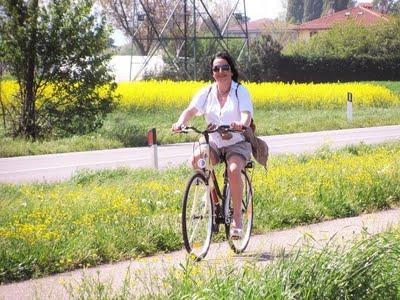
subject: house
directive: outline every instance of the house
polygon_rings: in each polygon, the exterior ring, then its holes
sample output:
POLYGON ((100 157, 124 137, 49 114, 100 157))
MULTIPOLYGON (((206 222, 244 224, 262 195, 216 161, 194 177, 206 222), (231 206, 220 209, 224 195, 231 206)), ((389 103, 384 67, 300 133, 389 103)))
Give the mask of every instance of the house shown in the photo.
MULTIPOLYGON (((336 12, 328 12, 328 14, 317 19, 298 25, 286 24, 282 21, 269 19, 266 18, 248 22, 247 25, 249 38, 260 36, 261 33, 266 32, 270 34, 274 37, 282 36, 285 31, 289 38, 289 39, 298 38, 306 40, 318 32, 331 29, 336 24, 345 22, 349 20, 353 20, 357 23, 364 26, 370 26, 382 21, 388 21, 386 15, 377 11, 373 10, 372 3, 361 3, 357 6, 336 12)), ((226 33, 230 36, 244 36, 245 24, 236 24, 229 27, 226 33)))
MULTIPOLYGON (((260 35, 266 29, 272 27, 275 21, 272 19, 264 18, 262 19, 255 20, 247 23, 247 29, 249 37, 256 37, 260 35)), ((227 32, 229 36, 243 36, 244 33, 245 35, 245 23, 241 23, 243 24, 237 24, 233 25, 228 28, 227 32)))
POLYGON ((381 13, 374 10, 371 3, 361 3, 357 6, 336 12, 331 12, 324 16, 317 19, 301 24, 292 27, 293 30, 297 32, 298 38, 305 40, 309 39, 310 37, 319 32, 331 29, 334 25, 345 22, 349 20, 352 20, 358 24, 368 27, 382 21, 388 21, 384 14, 381 13))
MULTIPOLYGON (((288 24, 285 22, 275 19, 262 18, 257 20, 251 21, 247 23, 247 27, 249 39, 257 37, 264 33, 270 34, 274 39, 278 41, 282 44, 286 44, 287 42, 292 40, 296 38, 298 34, 293 29, 295 25, 288 24)), ((229 36, 243 37, 245 34, 245 24, 243 23, 240 25, 236 24, 228 27, 227 34, 229 36)))

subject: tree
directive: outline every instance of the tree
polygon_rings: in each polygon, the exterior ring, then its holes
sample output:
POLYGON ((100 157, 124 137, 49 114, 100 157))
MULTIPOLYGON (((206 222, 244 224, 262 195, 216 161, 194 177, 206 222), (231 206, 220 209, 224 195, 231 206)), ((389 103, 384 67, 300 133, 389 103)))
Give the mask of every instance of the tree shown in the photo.
POLYGON ((351 7, 355 5, 355 0, 288 0, 286 20, 290 23, 301 23, 309 21, 318 18, 327 13, 331 11, 336 12, 351 7))
MULTIPOLYGON (((258 82, 267 81, 273 81, 277 80, 278 72, 279 59, 281 54, 282 46, 277 42, 268 34, 263 34, 251 42, 250 47, 250 53, 251 61, 247 65, 247 67, 242 72, 246 74, 244 74, 247 80, 258 82)), ((244 67, 246 64, 243 63, 244 67)))
POLYGON ((298 41, 286 47, 283 51, 284 55, 305 57, 310 58, 322 57, 337 58, 362 57, 400 57, 400 17, 391 17, 389 22, 383 21, 370 27, 366 27, 351 20, 345 24, 337 24, 331 29, 313 36, 309 41, 298 41))
POLYGON ((332 12, 337 12, 348 8, 349 7, 354 6, 355 4, 353 0, 324 0, 323 3, 323 9, 322 14, 324 15, 331 11, 332 12))
POLYGON ((323 1, 321 0, 304 0, 304 11, 303 22, 308 22, 308 21, 316 19, 320 17, 322 13, 323 3, 323 1))
MULTIPOLYGON (((158 36, 170 36, 174 37, 183 34, 184 22, 184 7, 182 2, 173 2, 166 0, 100 0, 101 6, 108 18, 115 27, 123 32, 125 36, 129 37, 135 47, 141 55, 147 55, 158 36)), ((189 4, 186 8, 186 17, 191 16, 189 4)), ((176 46, 177 50, 180 47, 176 46)))
POLYGON ((374 8, 382 13, 395 14, 400 14, 400 0, 374 0, 373 2, 374 8))
POLYGON ((303 19, 304 11, 304 0, 288 0, 286 20, 287 22, 297 24, 302 23, 303 19))
POLYGON ((1 48, 4 53, 4 60, 11 75, 17 80, 19 87, 18 93, 14 95, 14 102, 7 110, 7 115, 12 128, 13 135, 34 138, 49 133, 62 135, 67 134, 86 133, 100 126, 102 118, 112 107, 112 94, 115 85, 104 86, 112 81, 107 65, 111 55, 105 51, 109 45, 109 39, 110 31, 107 27, 104 18, 99 18, 93 11, 93 2, 89 0, 74 1, 70 0, 39 1, 35 0, 26 1, 20 0, 0 0, 0 18, 1 48))

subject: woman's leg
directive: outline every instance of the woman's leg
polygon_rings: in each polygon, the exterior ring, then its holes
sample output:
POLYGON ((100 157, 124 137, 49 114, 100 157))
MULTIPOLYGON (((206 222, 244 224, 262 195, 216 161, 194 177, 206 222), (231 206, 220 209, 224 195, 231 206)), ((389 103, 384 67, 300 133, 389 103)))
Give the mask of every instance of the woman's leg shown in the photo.
POLYGON ((245 166, 245 159, 240 155, 233 154, 227 159, 228 165, 228 177, 230 185, 231 192, 233 205, 233 227, 240 228, 242 227, 242 223, 241 208, 243 193, 243 184, 241 176, 241 172, 245 166))

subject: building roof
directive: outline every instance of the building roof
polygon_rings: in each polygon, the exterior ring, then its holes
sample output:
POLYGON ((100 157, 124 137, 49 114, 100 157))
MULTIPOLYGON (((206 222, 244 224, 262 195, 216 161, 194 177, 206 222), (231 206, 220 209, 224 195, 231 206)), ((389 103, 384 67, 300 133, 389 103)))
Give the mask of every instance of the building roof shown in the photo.
MULTIPOLYGON (((264 28, 272 25, 274 21, 273 19, 264 18, 256 20, 252 21, 251 21, 247 23, 247 27, 249 32, 260 31, 264 29, 264 28)), ((244 22, 241 26, 238 24, 233 25, 228 27, 229 32, 242 32, 242 26, 244 30, 245 29, 245 25, 244 22)))
POLYGON ((335 24, 344 22, 347 20, 353 20, 358 24, 366 26, 370 26, 379 22, 383 20, 388 21, 384 14, 378 12, 373 10, 371 3, 362 3, 355 7, 350 8, 333 13, 327 15, 322 17, 296 26, 297 27, 292 28, 299 31, 304 30, 324 30, 332 28, 335 24))

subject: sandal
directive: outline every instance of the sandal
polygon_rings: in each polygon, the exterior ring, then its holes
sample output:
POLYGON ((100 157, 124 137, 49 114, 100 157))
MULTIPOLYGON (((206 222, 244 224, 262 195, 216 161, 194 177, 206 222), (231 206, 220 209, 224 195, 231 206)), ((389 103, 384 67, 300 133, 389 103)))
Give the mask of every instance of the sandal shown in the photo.
POLYGON ((243 232, 241 228, 233 227, 231 227, 230 230, 230 235, 232 239, 241 239, 243 234, 243 232))

